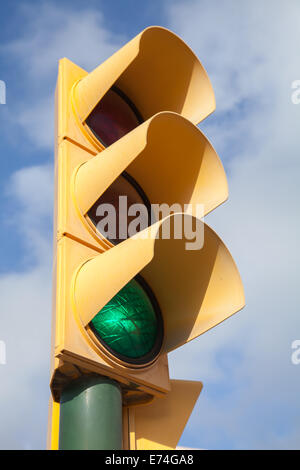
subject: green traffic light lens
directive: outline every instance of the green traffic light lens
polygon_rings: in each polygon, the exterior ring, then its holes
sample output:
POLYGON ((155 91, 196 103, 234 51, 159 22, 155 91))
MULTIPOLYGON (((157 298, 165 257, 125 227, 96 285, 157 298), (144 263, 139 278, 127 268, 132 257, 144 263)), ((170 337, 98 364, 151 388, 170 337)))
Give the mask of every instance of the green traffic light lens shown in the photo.
POLYGON ((141 364, 146 363, 155 358, 159 351, 161 346, 163 334, 162 319, 157 301, 149 287, 141 277, 138 276, 123 287, 97 314, 89 324, 90 327, 100 342, 114 355, 124 361, 135 364, 141 364))

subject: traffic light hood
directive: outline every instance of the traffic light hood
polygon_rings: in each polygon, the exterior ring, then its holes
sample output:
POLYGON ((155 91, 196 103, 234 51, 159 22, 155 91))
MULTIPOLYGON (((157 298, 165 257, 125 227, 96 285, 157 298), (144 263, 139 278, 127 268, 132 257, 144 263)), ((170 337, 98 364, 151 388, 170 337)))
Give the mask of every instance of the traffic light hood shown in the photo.
POLYGON ((130 412, 135 418, 130 420, 130 425, 133 420, 134 426, 130 426, 130 432, 134 431, 135 439, 135 450, 145 450, 176 449, 178 443, 189 417, 202 390, 203 386, 201 382, 178 380, 171 380, 171 390, 167 396, 163 400, 155 399, 148 405, 131 408, 130 412), (156 423, 159 422, 159 427, 156 423))
POLYGON ((78 270, 74 278, 72 290, 73 306, 76 315, 85 328, 96 314, 136 275, 140 274, 151 288, 158 302, 162 313, 164 326, 164 340, 161 352, 166 353, 193 339, 224 320, 244 307, 244 293, 240 276, 231 254, 214 231, 200 220, 186 214, 178 214, 165 218, 115 247, 85 262, 78 270), (193 249, 190 239, 184 236, 178 240, 174 231, 176 224, 182 223, 186 235, 186 227, 193 227, 194 232, 201 234, 203 245, 201 249, 193 249), (170 226, 170 239, 163 239, 161 235, 170 226))
POLYGON ((98 103, 112 86, 118 87, 132 102, 145 120, 157 113, 164 110, 173 111, 181 114, 196 124, 208 116, 215 108, 215 98, 211 83, 201 63, 189 47, 176 35, 167 29, 155 26, 147 28, 124 46, 102 64, 75 84, 73 91, 73 106, 79 120, 83 124, 98 103))
POLYGON ((223 166, 217 154, 208 140, 196 126, 178 114, 170 112, 163 112, 156 115, 120 139, 93 158, 80 165, 75 171, 73 181, 73 190, 74 200, 81 213, 85 215, 91 207, 120 174, 126 171, 143 189, 151 204, 180 204, 182 209, 175 212, 185 212, 184 204, 190 204, 188 211, 196 215, 194 211, 197 204, 203 204, 203 214, 205 215, 227 199, 228 195, 227 181, 223 166))

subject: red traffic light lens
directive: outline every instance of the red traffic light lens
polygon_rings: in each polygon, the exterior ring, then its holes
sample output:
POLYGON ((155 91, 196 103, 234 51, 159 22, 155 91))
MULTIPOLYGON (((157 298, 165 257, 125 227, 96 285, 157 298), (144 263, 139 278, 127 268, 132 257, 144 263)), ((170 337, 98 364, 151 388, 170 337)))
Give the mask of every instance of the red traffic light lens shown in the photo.
POLYGON ((143 120, 140 114, 131 101, 118 88, 114 87, 107 92, 88 117, 86 121, 87 124, 97 138, 105 147, 109 146, 139 125, 143 120))

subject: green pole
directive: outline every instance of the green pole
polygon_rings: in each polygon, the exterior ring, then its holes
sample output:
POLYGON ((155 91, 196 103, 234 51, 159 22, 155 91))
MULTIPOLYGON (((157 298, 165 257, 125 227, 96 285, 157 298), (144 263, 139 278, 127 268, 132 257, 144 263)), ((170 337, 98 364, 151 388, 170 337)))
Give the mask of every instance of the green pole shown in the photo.
POLYGON ((61 395, 60 406, 59 450, 122 450, 122 395, 120 387, 118 383, 105 377, 97 376, 84 376, 79 379, 69 384, 63 391, 61 395))

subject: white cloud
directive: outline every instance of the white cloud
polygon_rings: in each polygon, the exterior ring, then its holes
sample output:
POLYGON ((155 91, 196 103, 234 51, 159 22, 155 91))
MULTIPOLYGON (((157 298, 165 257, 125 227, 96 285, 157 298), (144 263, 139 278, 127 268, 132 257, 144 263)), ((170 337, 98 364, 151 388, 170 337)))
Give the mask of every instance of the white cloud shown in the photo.
POLYGON ((7 185, 7 193, 18 208, 10 222, 18 233, 20 238, 25 244, 29 268, 21 272, 11 272, 0 276, 1 319, 1 339, 6 345, 7 364, 0 366, 1 395, 0 406, 1 422, 6 424, 0 427, 0 445, 1 449, 18 448, 45 448, 46 442, 47 414, 49 391, 48 387, 50 355, 51 291, 51 264, 52 248, 49 242, 49 226, 47 222, 52 215, 52 169, 48 166, 36 166, 20 170, 13 174, 7 185))
POLYGON ((38 148, 47 149, 53 148, 54 144, 54 100, 53 93, 45 98, 42 98, 30 104, 22 107, 16 117, 15 113, 11 113, 10 120, 14 119, 22 128, 30 142, 34 144, 38 148))
MULTIPOLYGON (((41 216, 52 215, 53 195, 53 165, 41 165, 39 166, 25 167, 12 174, 7 186, 7 194, 15 198, 20 204, 20 210, 26 213, 26 216, 37 217, 39 222, 41 216)), ((35 224, 36 226, 37 221, 36 219, 35 224)))
POLYGON ((48 385, 49 375, 50 340, 49 336, 51 316, 51 271, 49 267, 49 259, 40 260, 40 265, 25 273, 6 275, 0 278, 1 314, 1 339, 6 345, 7 364, 0 366, 1 393, 0 408, 1 417, 0 436, 0 448, 4 449, 15 448, 45 448, 46 442, 47 410, 49 391, 48 385))
POLYGON ((242 312, 177 353, 171 358, 173 375, 187 378, 193 376, 204 382, 204 390, 192 419, 186 439, 200 427, 206 440, 202 445, 227 441, 237 448, 293 448, 300 433, 298 395, 300 384, 300 369, 291 364, 291 341, 300 337, 299 306, 297 280, 300 259, 298 245, 300 226, 297 215, 300 200, 298 182, 300 168, 299 153, 300 138, 298 128, 300 108, 291 103, 291 83, 300 76, 299 63, 296 59, 300 35, 297 22, 300 12, 300 4, 294 1, 289 2, 289 9, 283 2, 239 2, 232 0, 223 5, 215 1, 189 1, 172 3, 170 14, 171 27, 190 44, 203 62, 214 85, 217 99, 217 112, 202 126, 226 164, 229 180, 229 201, 211 214, 207 220, 228 245, 238 265, 244 282, 247 306, 242 312), (211 390, 226 383, 231 392, 213 399, 211 390), (235 359, 228 360, 229 371, 221 360, 231 351, 235 352, 235 359))
POLYGON ((37 148, 52 149, 54 136, 53 128, 54 116, 54 94, 59 58, 66 57, 87 70, 91 70, 116 51, 127 40, 120 35, 113 34, 105 27, 103 17, 100 11, 89 9, 74 10, 64 6, 56 6, 52 3, 42 2, 39 7, 27 4, 20 6, 20 14, 23 20, 23 24, 17 38, 0 46, 0 54, 16 64, 22 77, 22 85, 26 91, 23 97, 15 106, 11 103, 9 110, 11 125, 18 123, 29 139, 37 148))
POLYGON ((30 264, 44 258, 48 255, 50 238, 49 233, 52 227, 53 207, 53 169, 52 165, 42 165, 23 168, 15 172, 8 181, 6 188, 6 193, 15 208, 10 214, 9 223, 15 226, 26 249, 30 264))
POLYGON ((21 7, 20 12, 23 18, 24 24, 18 38, 2 46, 3 52, 19 59, 28 78, 32 79, 36 82, 51 77, 56 73, 58 60, 64 56, 76 62, 83 68, 91 69, 99 64, 117 50, 124 39, 119 35, 113 34, 105 27, 103 16, 99 10, 86 8, 75 10, 62 5, 58 6, 53 3, 42 2, 39 6, 27 4, 21 7))

